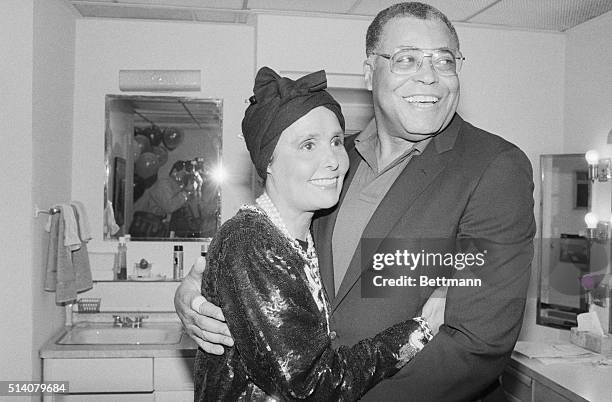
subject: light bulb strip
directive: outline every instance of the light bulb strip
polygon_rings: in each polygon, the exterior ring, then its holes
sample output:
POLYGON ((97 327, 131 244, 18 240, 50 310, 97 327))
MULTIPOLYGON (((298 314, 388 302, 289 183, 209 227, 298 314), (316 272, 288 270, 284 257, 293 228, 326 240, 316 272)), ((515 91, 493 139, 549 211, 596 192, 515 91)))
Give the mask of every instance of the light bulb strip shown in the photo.
POLYGON ((599 153, 595 150, 590 150, 585 153, 585 158, 588 164, 588 179, 592 182, 598 181, 605 182, 612 179, 612 158, 600 158, 599 153))
POLYGON ((590 212, 586 214, 584 219, 587 226, 585 237, 590 240, 599 241, 606 241, 612 237, 612 225, 610 221, 599 221, 599 219, 595 213, 590 212))

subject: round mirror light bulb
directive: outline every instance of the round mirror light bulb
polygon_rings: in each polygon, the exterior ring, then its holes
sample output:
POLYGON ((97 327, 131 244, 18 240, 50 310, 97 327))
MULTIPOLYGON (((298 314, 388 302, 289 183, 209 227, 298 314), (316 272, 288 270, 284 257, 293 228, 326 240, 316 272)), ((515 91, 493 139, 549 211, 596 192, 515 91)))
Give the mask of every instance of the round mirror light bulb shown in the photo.
POLYGON ((586 214, 584 219, 588 229, 595 229, 597 226, 599 220, 597 215, 592 212, 590 212, 586 214))
POLYGON ((218 184, 224 183, 223 182, 225 178, 225 173, 221 166, 220 165, 218 166, 212 170, 211 175, 212 179, 218 184))
POLYGON ((590 150, 586 152, 585 157, 586 160, 589 165, 594 165, 598 163, 599 161, 599 155, 597 151, 595 150, 590 150))

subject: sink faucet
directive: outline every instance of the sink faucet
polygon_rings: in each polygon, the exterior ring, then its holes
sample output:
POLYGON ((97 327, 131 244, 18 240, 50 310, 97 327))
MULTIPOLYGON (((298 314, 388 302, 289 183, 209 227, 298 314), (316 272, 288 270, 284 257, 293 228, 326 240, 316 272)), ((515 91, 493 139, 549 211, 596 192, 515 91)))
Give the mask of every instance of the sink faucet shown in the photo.
POLYGON ((137 315, 133 317, 125 316, 113 315, 114 323, 114 327, 125 327, 140 328, 143 320, 149 317, 145 315, 137 315))
POLYGON ((114 326, 117 327, 123 327, 123 320, 121 316, 117 315, 113 315, 114 322, 114 326))

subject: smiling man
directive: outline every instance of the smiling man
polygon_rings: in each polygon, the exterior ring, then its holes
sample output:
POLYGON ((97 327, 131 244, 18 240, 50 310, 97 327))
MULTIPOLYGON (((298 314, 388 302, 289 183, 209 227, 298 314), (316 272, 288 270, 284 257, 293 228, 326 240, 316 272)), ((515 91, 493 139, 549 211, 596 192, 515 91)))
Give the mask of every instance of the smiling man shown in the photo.
MULTIPOLYGON (((430 20, 407 16, 390 18, 384 25, 382 31, 375 22, 371 25, 367 35, 365 71, 366 84, 373 94, 377 128, 381 141, 397 136, 390 133, 401 133, 401 139, 395 143, 408 144, 419 141, 438 133, 448 125, 454 116, 459 100, 459 79, 457 73, 463 59, 459 50, 459 45, 455 32, 450 30, 443 22, 437 19, 430 20)), ((385 13, 377 18, 385 20, 385 13)))
MULTIPOLYGON (((456 31, 445 15, 429 5, 412 2, 394 5, 380 12, 369 27, 366 40, 365 80, 373 95, 375 118, 362 132, 345 143, 351 167, 345 181, 338 206, 327 211, 314 220, 312 228, 318 253, 322 279, 332 304, 330 320, 331 341, 335 346, 350 345, 363 338, 372 336, 387 326, 418 314, 432 288, 413 288, 402 292, 400 296, 374 299, 362 297, 362 273, 372 255, 361 255, 364 242, 414 238, 451 240, 461 252, 466 240, 487 248, 486 264, 481 267, 454 271, 456 280, 480 279, 482 286, 449 287, 446 299, 445 321, 439 332, 417 357, 392 378, 382 382, 367 393, 363 400, 406 400, 459 401, 503 397, 496 380, 509 359, 521 327, 533 251, 534 222, 532 168, 524 153, 508 141, 470 125, 456 113, 460 92, 459 75, 463 60, 456 31)), ((223 317, 217 308, 194 295, 199 278, 197 266, 176 293, 175 306, 189 332, 206 351, 222 353, 217 343, 231 345, 225 325, 215 319, 223 317), (205 316, 201 316, 190 309, 191 304, 205 316)))

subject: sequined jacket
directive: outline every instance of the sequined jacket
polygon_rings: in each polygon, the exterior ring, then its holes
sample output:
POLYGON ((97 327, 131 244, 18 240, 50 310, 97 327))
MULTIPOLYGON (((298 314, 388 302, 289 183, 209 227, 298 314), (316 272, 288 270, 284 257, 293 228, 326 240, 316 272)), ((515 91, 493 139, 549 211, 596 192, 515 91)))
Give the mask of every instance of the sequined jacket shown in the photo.
POLYGON ((318 308, 308 286, 304 269, 305 261, 262 211, 251 208, 244 208, 222 226, 210 245, 208 256, 208 267, 202 280, 202 294, 222 309, 235 342, 235 347, 226 347, 223 356, 211 355, 199 350, 196 357, 194 378, 196 401, 265 400, 270 397, 280 400, 310 400, 317 401, 356 400, 379 381, 394 374, 427 342, 424 327, 412 319, 390 327, 370 339, 364 339, 351 347, 343 346, 336 350, 332 348, 325 312, 318 308))

